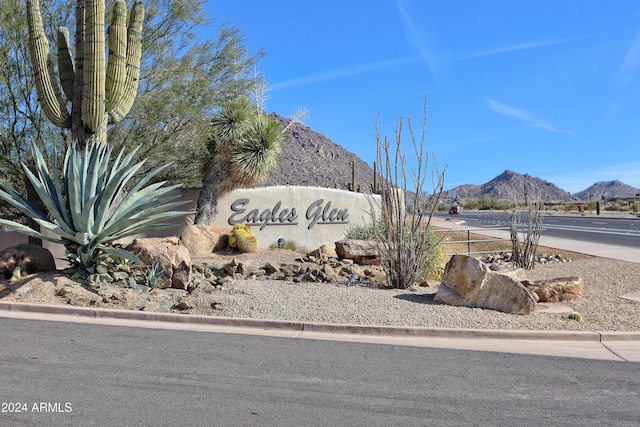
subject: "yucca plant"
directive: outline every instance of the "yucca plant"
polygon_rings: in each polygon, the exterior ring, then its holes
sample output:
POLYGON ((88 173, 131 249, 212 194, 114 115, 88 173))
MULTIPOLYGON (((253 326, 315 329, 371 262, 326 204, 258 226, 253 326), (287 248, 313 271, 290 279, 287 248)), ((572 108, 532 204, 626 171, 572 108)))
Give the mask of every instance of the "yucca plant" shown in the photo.
POLYGON ((67 148, 63 166, 64 175, 62 181, 56 168, 58 155, 54 150, 52 173, 48 168, 41 152, 36 145, 32 145, 36 173, 31 172, 23 162, 22 168, 49 214, 43 212, 12 188, 0 181, 0 197, 33 220, 43 228, 60 237, 46 235, 14 221, 0 219, 0 224, 26 235, 62 244, 66 247, 69 260, 73 265, 92 273, 96 263, 103 255, 111 255, 141 264, 137 257, 127 251, 113 247, 108 244, 122 238, 172 226, 160 221, 190 213, 170 210, 185 202, 173 202, 180 196, 169 196, 168 192, 180 186, 178 185, 164 187, 165 181, 148 184, 151 179, 170 164, 163 165, 149 172, 136 183, 129 183, 145 161, 132 164, 133 158, 139 147, 127 154, 122 150, 110 165, 111 147, 106 144, 92 144, 83 148, 74 143, 67 148))
POLYGON ((212 140, 209 146, 211 157, 204 168, 203 187, 198 200, 195 224, 212 224, 218 212, 218 199, 235 189, 254 185, 266 179, 271 171, 277 168, 279 155, 283 150, 283 143, 286 138, 285 129, 273 118, 257 111, 247 98, 241 98, 226 104, 212 121, 212 140))

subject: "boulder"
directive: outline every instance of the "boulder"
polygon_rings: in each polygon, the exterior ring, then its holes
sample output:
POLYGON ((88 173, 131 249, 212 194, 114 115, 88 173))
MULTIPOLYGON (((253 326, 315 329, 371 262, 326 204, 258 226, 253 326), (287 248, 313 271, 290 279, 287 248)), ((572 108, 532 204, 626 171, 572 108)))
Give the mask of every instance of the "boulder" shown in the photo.
POLYGON ((340 259, 349 259, 360 265, 380 265, 380 254, 377 242, 369 240, 348 239, 335 242, 336 253, 340 259))
POLYGON ((20 274, 30 274, 40 272, 51 271, 56 270, 55 259, 49 250, 36 245, 28 244, 19 244, 0 251, 0 275, 2 275, 7 279, 11 278, 16 268, 19 268, 16 279, 19 279, 20 274))
POLYGON ((327 260, 329 258, 338 258, 335 248, 333 248, 328 245, 323 245, 316 249, 306 254, 307 257, 313 256, 319 259, 327 260))
POLYGON ((182 245, 177 237, 168 237, 166 238, 145 238, 135 239, 131 244, 126 247, 127 250, 137 255, 142 262, 149 266, 157 265, 162 272, 161 282, 165 282, 160 287, 165 288, 169 287, 181 289, 186 289, 191 281, 191 258, 188 249, 182 245))
POLYGON ((491 309, 514 314, 531 314, 536 306, 533 296, 521 282, 515 278, 510 276, 491 271, 487 265, 481 261, 468 255, 454 255, 446 266, 442 281, 433 301, 453 305, 491 309))
POLYGON ((205 256, 213 252, 225 249, 227 247, 229 240, 230 229, 223 227, 197 224, 186 227, 181 234, 180 239, 182 243, 188 250, 191 255, 195 257, 200 256, 205 256))
POLYGON ((564 278, 556 278, 549 280, 542 280, 533 282, 523 279, 522 284, 539 298, 539 302, 560 302, 575 301, 582 298, 583 284, 583 279, 578 277, 568 277, 564 278))

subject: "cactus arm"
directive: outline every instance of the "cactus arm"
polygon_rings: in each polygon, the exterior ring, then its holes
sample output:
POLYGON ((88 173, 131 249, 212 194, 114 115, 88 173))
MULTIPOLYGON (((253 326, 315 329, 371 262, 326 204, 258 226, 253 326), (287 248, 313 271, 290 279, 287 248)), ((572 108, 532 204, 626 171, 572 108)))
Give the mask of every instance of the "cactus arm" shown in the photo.
POLYGON ((29 44, 31 60, 35 79, 36 90, 38 94, 43 111, 48 119, 55 125, 62 128, 66 128, 70 127, 70 116, 66 108, 59 85, 58 85, 50 56, 49 47, 49 43, 45 34, 42 22, 39 0, 27 0, 27 13, 29 32, 29 44))
POLYGON ((58 68, 61 86, 68 101, 73 101, 74 68, 74 63, 70 48, 69 31, 64 27, 60 27, 58 30, 58 68))
POLYGON ((85 129, 91 134, 97 134, 105 124, 105 74, 106 58, 104 33, 105 29, 105 20, 104 13, 105 7, 104 0, 86 0, 86 33, 84 47, 84 72, 82 111, 82 117, 85 129))
POLYGON ((132 7, 127 34, 127 71, 126 82, 121 92, 117 94, 109 111, 110 115, 110 121, 115 123, 119 122, 126 116, 133 105, 137 92, 140 73, 140 69, 142 45, 142 30, 144 18, 144 6, 141 1, 136 0, 132 7))
POLYGON ((85 142, 86 134, 82 120, 82 106, 84 79, 84 38, 86 26, 86 22, 85 15, 86 15, 85 0, 77 0, 76 7, 75 51, 75 71, 71 112, 72 122, 71 132, 72 140, 78 143, 83 147, 85 142))
POLYGON ((106 92, 107 106, 106 104, 107 111, 111 110, 114 101, 123 90, 126 82, 127 66, 127 60, 126 56, 127 50, 127 7, 124 0, 116 0, 114 3, 112 22, 108 30, 108 58, 106 78, 106 92))

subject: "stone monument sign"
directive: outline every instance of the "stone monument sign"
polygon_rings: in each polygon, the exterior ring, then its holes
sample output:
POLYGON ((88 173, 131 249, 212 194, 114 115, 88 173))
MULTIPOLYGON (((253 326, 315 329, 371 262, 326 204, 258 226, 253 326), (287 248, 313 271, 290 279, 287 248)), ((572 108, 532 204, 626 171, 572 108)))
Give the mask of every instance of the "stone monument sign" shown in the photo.
POLYGON ((287 241, 295 243, 297 247, 312 250, 324 244, 333 245, 335 241, 343 239, 346 230, 352 226, 370 224, 372 220, 372 209, 377 210, 377 216, 380 211, 380 196, 327 188, 295 186, 274 186, 266 187, 234 190, 218 201, 219 213, 213 225, 229 227, 239 223, 250 224, 261 248, 269 248, 283 238, 287 241))

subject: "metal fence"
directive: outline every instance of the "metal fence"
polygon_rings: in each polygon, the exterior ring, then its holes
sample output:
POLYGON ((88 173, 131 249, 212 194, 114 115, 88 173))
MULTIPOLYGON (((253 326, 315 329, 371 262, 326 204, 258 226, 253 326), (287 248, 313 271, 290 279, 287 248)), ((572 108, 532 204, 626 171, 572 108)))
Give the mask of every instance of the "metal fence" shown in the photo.
MULTIPOLYGON (((472 230, 431 230, 432 232, 437 233, 466 232, 467 236, 467 240, 458 240, 446 241, 442 239, 439 244, 446 245, 466 243, 467 245, 467 252, 446 253, 442 255, 447 256, 451 256, 463 253, 468 255, 483 254, 487 254, 499 252, 504 253, 511 253, 512 249, 507 249, 484 251, 472 251, 471 248, 473 243, 503 242, 511 242, 510 238, 498 238, 476 239, 471 239, 472 230)), ((477 229, 472 233, 478 234, 477 229)), ((496 228, 492 228, 492 230, 500 230, 496 228)), ((510 230, 505 228, 504 230, 510 230)))

